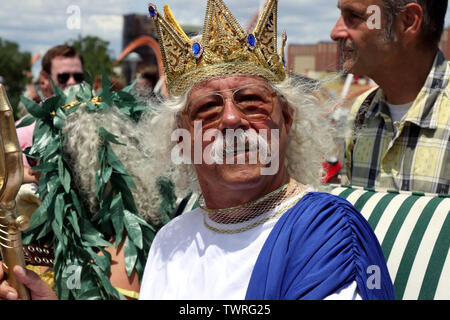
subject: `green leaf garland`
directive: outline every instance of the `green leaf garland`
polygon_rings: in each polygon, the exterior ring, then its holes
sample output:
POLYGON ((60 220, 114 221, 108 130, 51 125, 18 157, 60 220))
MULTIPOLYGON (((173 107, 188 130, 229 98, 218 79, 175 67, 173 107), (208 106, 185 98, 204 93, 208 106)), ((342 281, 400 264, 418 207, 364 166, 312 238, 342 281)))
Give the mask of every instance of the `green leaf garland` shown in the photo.
POLYGON ((136 185, 113 150, 111 144, 120 144, 119 139, 104 128, 99 128, 99 134, 103 143, 98 153, 99 169, 96 175, 96 194, 99 200, 99 211, 92 214, 85 208, 81 197, 73 184, 70 165, 63 151, 65 139, 61 131, 65 124, 68 115, 82 107, 92 113, 100 109, 108 109, 114 104, 120 111, 137 121, 145 108, 129 92, 129 88, 123 91, 113 92, 109 90, 111 83, 107 77, 103 75, 103 88, 98 97, 93 97, 91 84, 84 82, 78 91, 71 90, 67 96, 55 85, 55 96, 47 100, 40 106, 25 97, 20 98, 32 116, 23 120, 22 127, 35 120, 34 142, 29 154, 40 159, 40 165, 34 168, 41 173, 38 192, 43 204, 31 216, 31 226, 23 235, 24 243, 38 243, 52 246, 55 251, 55 285, 59 299, 125 299, 108 281, 112 257, 103 248, 117 246, 124 241, 126 271, 130 275, 133 270, 137 271, 140 281, 143 274, 149 248, 157 230, 140 218, 131 191, 136 185), (74 285, 72 270, 81 270, 79 285, 74 285))

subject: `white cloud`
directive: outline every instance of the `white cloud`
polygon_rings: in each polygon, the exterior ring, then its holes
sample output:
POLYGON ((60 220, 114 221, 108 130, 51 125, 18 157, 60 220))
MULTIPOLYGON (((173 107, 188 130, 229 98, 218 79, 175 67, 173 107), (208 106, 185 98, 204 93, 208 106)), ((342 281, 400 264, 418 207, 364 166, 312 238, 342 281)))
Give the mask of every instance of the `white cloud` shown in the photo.
MULTIPOLYGON (((162 12, 164 4, 169 4, 176 18, 181 24, 192 25, 199 25, 203 23, 206 6, 206 0, 42 0, 2 0, 0 10, 0 37, 20 43, 21 50, 26 50, 33 53, 44 52, 50 47, 76 38, 80 35, 94 35, 110 42, 110 48, 114 55, 118 56, 122 48, 122 37, 123 15, 131 13, 146 14, 148 1, 155 3, 162 12), (76 6, 80 8, 81 22, 81 29, 69 29, 66 24, 71 15, 66 12, 69 6, 76 6)), ((337 0, 280 0, 278 13, 279 17, 278 27, 280 31, 286 30, 288 34, 288 44, 299 43, 314 43, 320 41, 330 41, 329 34, 339 16, 339 11, 337 7, 337 0)), ((263 0, 224 0, 227 5, 244 28, 246 27, 263 0)))

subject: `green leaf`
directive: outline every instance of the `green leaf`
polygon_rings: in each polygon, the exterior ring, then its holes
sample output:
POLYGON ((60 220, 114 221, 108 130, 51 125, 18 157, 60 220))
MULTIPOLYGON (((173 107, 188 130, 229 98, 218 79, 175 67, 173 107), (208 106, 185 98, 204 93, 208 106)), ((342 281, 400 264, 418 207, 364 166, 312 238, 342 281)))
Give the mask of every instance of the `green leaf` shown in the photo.
POLYGON ((128 276, 130 276, 134 268, 137 258, 137 251, 136 247, 130 239, 130 237, 126 237, 124 247, 124 261, 126 268, 126 269, 128 276))
POLYGON ((67 117, 65 113, 59 108, 58 108, 54 117, 53 120, 54 127, 58 129, 58 130, 62 130, 65 125, 66 119, 67 117))
POLYGON ((113 104, 112 95, 110 90, 112 86, 110 80, 105 71, 103 66, 101 66, 102 74, 102 87, 101 91, 98 95, 103 99, 100 99, 110 106, 114 105, 113 104))
POLYGON ((78 218, 76 213, 74 210, 70 210, 70 215, 67 216, 68 222, 69 220, 71 227, 72 225, 73 229, 78 237, 81 238, 81 233, 80 228, 78 224, 78 218))
POLYGON ((80 227, 82 235, 82 239, 85 240, 85 244, 89 246, 112 246, 112 244, 107 241, 104 240, 103 234, 96 230, 88 220, 84 219, 83 218, 80 222, 80 227))
POLYGON ((52 230, 52 226, 51 223, 45 223, 41 229, 38 231, 40 231, 36 238, 36 240, 39 240, 44 238, 49 235, 52 230))
POLYGON ((128 188, 136 190, 135 189, 137 188, 131 176, 127 174, 122 174, 122 176, 121 176, 124 181, 128 187, 128 188))
POLYGON ((71 103, 75 101, 78 101, 77 96, 79 91, 82 91, 82 85, 83 87, 82 83, 80 86, 72 86, 67 89, 69 90, 66 90, 67 94, 65 101, 64 100, 63 105, 66 105, 71 103))
POLYGON ((111 176, 113 169, 112 167, 108 167, 103 171, 102 175, 102 179, 106 185, 107 181, 108 182, 111 176))
POLYGON ((116 171, 122 174, 128 174, 119 158, 117 156, 114 152, 112 148, 107 144, 105 147, 106 147, 106 155, 108 164, 113 167, 116 171))
MULTIPOLYGON (((54 96, 60 97, 64 97, 64 98, 66 97, 62 89, 56 85, 51 77, 50 78, 50 79, 52 86, 54 94, 54 96)), ((46 102, 48 100, 47 98, 46 102)))
POLYGON ((43 121, 37 121, 33 134, 33 136, 34 140, 33 145, 30 151, 33 154, 42 150, 42 157, 46 157, 48 152, 45 148, 51 146, 55 143, 54 138, 52 135, 51 128, 50 128, 46 125, 41 122, 43 121))
MULTIPOLYGON (((110 263, 111 257, 109 254, 105 256, 106 255, 100 255, 95 252, 90 248, 86 248, 95 264, 100 267, 100 269, 104 272, 110 272, 110 263)), ((102 252, 107 252, 103 250, 102 250, 102 252)))
POLYGON ((121 298, 121 296, 123 297, 112 285, 109 279, 99 267, 95 265, 92 266, 92 267, 95 271, 99 277, 102 283, 103 288, 105 289, 110 298, 114 297, 121 298))
POLYGON ((44 206, 44 204, 42 204, 33 214, 30 219, 30 225, 27 231, 30 231, 39 227, 48 220, 47 219, 47 218, 44 206))
POLYGON ((37 118, 43 118, 47 116, 47 114, 41 107, 41 106, 34 101, 27 98, 23 96, 21 96, 20 99, 29 113, 33 116, 37 118))
POLYGON ((59 96, 55 95, 46 100, 42 103, 41 107, 47 115, 49 115, 53 112, 57 112, 55 111, 60 107, 64 105, 64 101, 59 96))
POLYGON ((142 232, 141 227, 135 215, 127 210, 124 210, 124 221, 128 236, 139 249, 143 249, 143 243, 142 232))
POLYGON ((69 171, 64 167, 64 163, 62 157, 58 157, 58 172, 59 178, 64 189, 66 193, 70 193, 70 189, 71 179, 69 171))
POLYGON ((72 190, 70 191, 72 202, 73 204, 80 217, 84 216, 83 215, 83 210, 81 206, 80 202, 76 193, 72 190))
POLYGON ((55 206, 54 213, 56 222, 59 226, 59 230, 62 231, 63 222, 64 216, 64 195, 61 193, 57 195, 55 202, 55 206))
POLYGON ((53 220, 53 222, 51 224, 52 229, 55 235, 60 243, 64 244, 64 238, 61 228, 62 230, 61 225, 58 224, 56 220, 53 220))
POLYGON ((105 141, 120 145, 126 145, 121 143, 116 139, 119 137, 107 131, 104 127, 100 127, 99 130, 99 134, 105 141))
POLYGON ((85 289, 79 294, 81 295, 78 295, 76 300, 101 300, 102 298, 102 296, 100 294, 99 289, 94 287, 95 288, 90 287, 86 288, 88 286, 84 285, 81 285, 82 289, 85 289))
POLYGON ((121 243, 122 237, 122 236, 124 228, 124 209, 121 195, 119 192, 114 198, 111 203, 110 209, 111 215, 111 221, 116 234, 116 245, 121 243))
POLYGON ((36 118, 35 117, 30 115, 30 116, 24 118, 20 123, 16 125, 16 129, 28 126, 35 122, 36 120, 36 118))
POLYGON ((123 92, 130 93, 131 90, 135 87, 137 82, 140 77, 140 76, 139 74, 137 78, 136 76, 136 78, 133 82, 133 83, 121 90, 123 92))

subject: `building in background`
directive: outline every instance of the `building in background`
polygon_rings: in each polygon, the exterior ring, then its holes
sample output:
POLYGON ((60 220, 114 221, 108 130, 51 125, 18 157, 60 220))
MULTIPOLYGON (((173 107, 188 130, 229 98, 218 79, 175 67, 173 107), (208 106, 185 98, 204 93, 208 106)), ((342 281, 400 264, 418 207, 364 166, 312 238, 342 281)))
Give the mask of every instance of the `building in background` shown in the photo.
POLYGON ((339 56, 337 43, 333 42, 320 42, 316 44, 296 44, 288 46, 288 69, 294 73, 307 76, 312 72, 334 72, 338 71, 338 64, 339 56))
MULTIPOLYGON (((149 36, 157 40, 157 35, 155 26, 153 22, 147 15, 130 14, 124 16, 124 22, 122 42, 122 48, 125 49, 134 40, 142 36, 149 36)), ((130 83, 133 78, 132 71, 140 69, 143 66, 156 66, 156 73, 157 71, 157 61, 155 52, 148 46, 140 46, 132 51, 139 55, 140 61, 137 65, 133 65, 133 63, 125 58, 122 62, 122 73, 125 78, 127 83, 130 83)))
MULTIPOLYGON (((132 52, 122 59, 122 73, 128 84, 134 79, 134 73, 140 70, 149 70, 153 69, 155 73, 158 73, 158 69, 157 56, 153 48, 149 45, 149 41, 146 41, 141 38, 150 37, 157 41, 158 39, 156 29, 152 19, 149 19, 148 15, 130 14, 124 16, 124 22, 122 43, 122 47, 124 51, 131 45, 134 43, 139 43, 140 45, 133 49, 132 52)), ((191 37, 198 34, 201 34, 202 28, 197 26, 182 26, 183 29, 188 36, 191 37)))

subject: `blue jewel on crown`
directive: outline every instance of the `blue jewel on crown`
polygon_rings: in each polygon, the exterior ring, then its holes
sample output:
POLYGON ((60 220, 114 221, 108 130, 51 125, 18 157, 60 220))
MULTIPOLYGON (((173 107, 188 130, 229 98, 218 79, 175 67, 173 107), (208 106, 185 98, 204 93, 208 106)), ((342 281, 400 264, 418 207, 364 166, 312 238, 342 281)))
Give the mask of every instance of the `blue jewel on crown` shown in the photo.
POLYGON ((192 54, 195 58, 199 58, 202 54, 203 52, 203 48, 199 42, 194 42, 191 49, 192 54))
POLYGON ((149 5, 148 12, 149 10, 149 14, 152 19, 156 19, 156 13, 157 15, 156 7, 152 6, 154 5, 149 5))
POLYGON ((256 36, 255 38, 254 34, 250 34, 247 36, 247 40, 248 46, 252 51, 256 46, 256 36))

